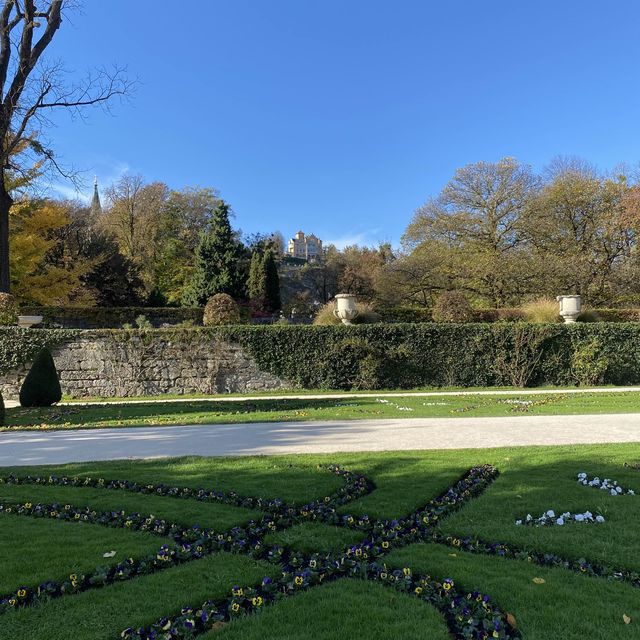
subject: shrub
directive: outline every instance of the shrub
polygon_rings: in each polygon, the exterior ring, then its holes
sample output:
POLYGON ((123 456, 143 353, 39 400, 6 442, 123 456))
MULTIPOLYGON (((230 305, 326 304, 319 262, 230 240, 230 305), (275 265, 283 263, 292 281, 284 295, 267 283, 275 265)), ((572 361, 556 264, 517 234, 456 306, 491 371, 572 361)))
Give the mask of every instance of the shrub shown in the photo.
POLYGON ((21 406, 26 407, 45 407, 50 406, 60 401, 62 396, 61 389, 53 357, 48 349, 42 349, 36 357, 29 372, 26 377, 22 385, 19 398, 21 406))
POLYGON ((599 314, 594 310, 586 310, 582 312, 576 319, 577 322, 600 322, 601 318, 599 314))
POLYGON ((240 312, 237 304, 230 295, 223 293, 219 293, 212 296, 208 301, 204 310, 203 322, 205 326, 215 326, 235 324, 240 324, 240 312))
POLYGON ((382 321, 386 322, 403 323, 410 323, 431 322, 433 319, 432 314, 432 310, 424 307, 393 306, 391 307, 377 307, 376 311, 380 314, 382 321))
POLYGON ((471 306, 465 295, 461 292, 457 291, 446 291, 440 295, 433 309, 433 320, 437 322, 461 323, 472 322, 474 319, 474 314, 471 306))
POLYGON ((0 326, 12 326, 17 324, 18 320, 18 305, 15 299, 11 294, 0 292, 0 326))
POLYGON ((604 381, 605 376, 609 363, 607 358, 603 355, 601 345, 597 338, 595 338, 575 348, 572 355, 571 364, 571 371, 573 376, 578 384, 588 386, 600 384, 604 381))
POLYGON ((496 374, 498 384, 504 384, 516 387, 527 387, 534 376, 539 364, 545 353, 545 344, 558 334, 556 328, 548 326, 538 327, 534 325, 523 323, 517 323, 510 327, 506 331, 497 329, 494 333, 495 337, 495 356, 493 360, 493 368, 496 374))
POLYGON ((474 319, 479 322, 520 322, 525 321, 525 316, 521 309, 515 308, 501 308, 497 309, 484 309, 474 310, 474 319))
POLYGON ((627 309, 612 309, 602 308, 597 310, 598 315, 603 322, 640 322, 640 309, 635 309, 631 308, 627 309))
POLYGON ((138 329, 149 329, 153 328, 152 324, 143 313, 142 315, 137 316, 135 320, 135 323, 138 329))
MULTIPOLYGON (((317 313, 313 321, 313 325, 341 325, 342 323, 334 314, 335 302, 331 301, 321 307, 317 313)), ((371 304, 364 302, 357 302, 358 316, 352 322, 352 324, 370 324, 380 322, 380 316, 373 308, 371 304)))
POLYGON ((562 318, 559 314, 559 306, 558 302, 550 298, 542 297, 528 303, 523 304, 520 308, 526 321, 532 323, 549 323, 562 322, 562 318))
POLYGON ((398 383, 398 366, 404 349, 386 349, 380 345, 372 343, 361 337, 349 337, 334 344, 322 360, 322 367, 325 375, 324 386, 328 388, 370 390, 395 387, 398 383))

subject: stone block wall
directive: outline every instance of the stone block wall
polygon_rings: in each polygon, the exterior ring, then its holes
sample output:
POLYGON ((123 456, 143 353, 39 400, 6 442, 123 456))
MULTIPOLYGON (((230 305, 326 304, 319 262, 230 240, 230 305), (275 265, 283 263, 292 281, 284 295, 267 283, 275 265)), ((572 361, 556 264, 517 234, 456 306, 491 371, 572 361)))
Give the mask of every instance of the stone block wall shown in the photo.
MULTIPOLYGON (((218 340, 189 343, 174 340, 168 335, 149 337, 133 335, 126 340, 118 340, 108 336, 99 336, 94 334, 57 346, 52 352, 59 375, 63 393, 74 397, 130 397, 166 394, 213 394, 236 393, 287 388, 293 386, 273 375, 260 371, 255 363, 240 346, 218 340)), ((17 398, 21 384, 31 365, 27 364, 0 376, 0 388, 5 398, 17 398)))

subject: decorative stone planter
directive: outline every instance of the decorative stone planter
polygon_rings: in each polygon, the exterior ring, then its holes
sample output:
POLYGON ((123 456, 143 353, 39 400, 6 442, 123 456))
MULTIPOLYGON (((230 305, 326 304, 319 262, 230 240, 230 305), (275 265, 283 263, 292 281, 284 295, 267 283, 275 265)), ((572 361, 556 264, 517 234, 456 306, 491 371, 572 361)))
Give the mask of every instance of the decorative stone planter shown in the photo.
POLYGON ((33 316, 25 315, 23 316, 18 316, 18 326, 21 328, 29 328, 42 323, 43 319, 43 316, 33 316))
POLYGON ((564 296, 557 296, 556 300, 560 303, 560 309, 559 313, 563 318, 565 323, 571 323, 576 322, 577 317, 581 314, 581 295, 566 295, 564 296))
POLYGON ((342 324, 350 325, 355 318, 358 317, 359 313, 356 307, 356 296, 353 294, 338 294, 335 296, 336 306, 333 312, 335 317, 341 320, 342 324))

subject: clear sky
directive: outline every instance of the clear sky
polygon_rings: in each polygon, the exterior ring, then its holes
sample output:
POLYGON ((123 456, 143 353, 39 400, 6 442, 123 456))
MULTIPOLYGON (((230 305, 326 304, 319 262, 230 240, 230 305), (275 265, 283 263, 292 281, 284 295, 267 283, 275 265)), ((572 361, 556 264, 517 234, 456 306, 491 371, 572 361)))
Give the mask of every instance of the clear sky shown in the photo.
POLYGON ((121 63, 141 82, 130 104, 115 105, 112 117, 96 109, 85 123, 60 116, 50 136, 63 160, 85 169, 88 189, 95 172, 103 186, 126 171, 179 188, 189 185, 217 187, 236 213, 234 225, 246 232, 280 230, 288 237, 299 228, 340 244, 398 241, 415 208, 440 190, 457 167, 480 160, 494 161, 508 154, 539 169, 556 155, 579 155, 603 168, 640 161, 640 3, 635 0, 541 0, 522 2, 511 0, 199 0, 85 0, 82 12, 68 16, 49 52, 79 74, 94 65, 121 63))

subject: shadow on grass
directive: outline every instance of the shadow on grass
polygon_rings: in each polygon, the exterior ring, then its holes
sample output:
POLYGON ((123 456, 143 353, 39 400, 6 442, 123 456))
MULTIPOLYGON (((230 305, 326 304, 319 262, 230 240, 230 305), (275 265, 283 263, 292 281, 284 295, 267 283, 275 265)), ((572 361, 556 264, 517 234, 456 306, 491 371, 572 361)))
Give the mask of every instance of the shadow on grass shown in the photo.
POLYGON ((123 421, 134 425, 137 419, 142 423, 161 418, 163 422, 171 424, 180 423, 180 416, 192 416, 196 414, 208 414, 214 417, 228 417, 232 419, 242 416, 245 421, 253 415, 260 414, 268 417, 269 413, 286 414, 277 416, 279 420, 293 420, 302 417, 307 412, 329 412, 345 408, 370 416, 380 412, 380 406, 373 397, 353 399, 300 399, 260 400, 225 402, 210 400, 196 400, 185 402, 144 403, 136 404, 108 404, 64 405, 45 408, 29 408, 15 407, 6 409, 6 426, 11 427, 19 427, 48 425, 57 426, 71 426, 97 422, 116 423, 123 421))

